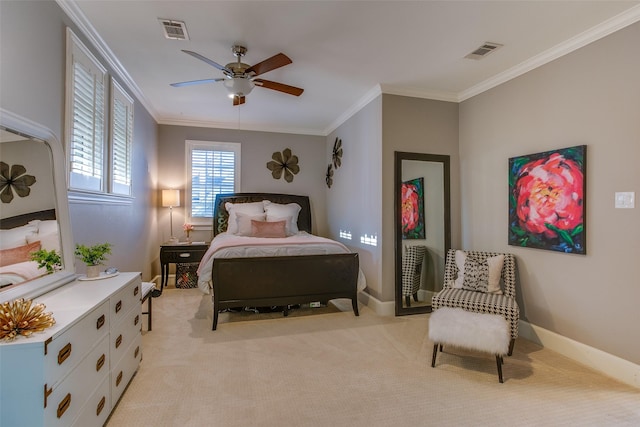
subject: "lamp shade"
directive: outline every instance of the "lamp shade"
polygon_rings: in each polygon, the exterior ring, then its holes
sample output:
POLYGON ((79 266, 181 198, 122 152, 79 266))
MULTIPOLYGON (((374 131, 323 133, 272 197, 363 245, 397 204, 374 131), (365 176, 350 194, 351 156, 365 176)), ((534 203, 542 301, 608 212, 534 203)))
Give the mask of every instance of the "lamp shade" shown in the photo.
POLYGON ((162 190, 162 207, 175 207, 180 206, 180 190, 169 189, 167 190, 162 190))

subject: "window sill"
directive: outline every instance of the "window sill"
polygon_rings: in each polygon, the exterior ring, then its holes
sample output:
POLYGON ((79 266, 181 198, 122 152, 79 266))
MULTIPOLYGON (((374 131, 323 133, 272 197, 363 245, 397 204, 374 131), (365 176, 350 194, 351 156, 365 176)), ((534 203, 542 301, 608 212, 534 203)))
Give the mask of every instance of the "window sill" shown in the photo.
POLYGON ((74 189, 68 189, 68 199, 70 204, 90 204, 113 205, 132 205, 134 198, 133 196, 85 191, 74 189))

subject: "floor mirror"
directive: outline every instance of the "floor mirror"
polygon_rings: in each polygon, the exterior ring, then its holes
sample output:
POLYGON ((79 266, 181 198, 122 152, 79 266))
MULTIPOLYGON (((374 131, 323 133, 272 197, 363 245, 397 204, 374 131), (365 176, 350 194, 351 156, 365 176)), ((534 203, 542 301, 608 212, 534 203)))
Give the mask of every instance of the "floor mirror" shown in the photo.
POLYGON ((395 152, 394 194, 395 208, 395 263, 396 283, 395 314, 401 315, 431 312, 431 297, 442 289, 446 254, 451 244, 450 197, 450 157, 446 155, 438 155, 421 153, 395 152))

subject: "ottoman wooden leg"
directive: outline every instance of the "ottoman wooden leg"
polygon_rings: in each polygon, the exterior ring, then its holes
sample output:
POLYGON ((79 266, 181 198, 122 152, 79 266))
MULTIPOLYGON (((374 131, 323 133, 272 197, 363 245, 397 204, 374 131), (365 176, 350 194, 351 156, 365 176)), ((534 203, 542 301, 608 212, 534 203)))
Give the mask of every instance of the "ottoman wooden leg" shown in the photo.
POLYGON ((498 372, 499 380, 500 383, 503 383, 502 364, 503 363, 502 356, 498 355, 496 355, 496 359, 498 372))
POLYGON ((432 357, 432 367, 435 367, 436 358, 438 349, 438 345, 437 343, 435 344, 434 345, 432 357))

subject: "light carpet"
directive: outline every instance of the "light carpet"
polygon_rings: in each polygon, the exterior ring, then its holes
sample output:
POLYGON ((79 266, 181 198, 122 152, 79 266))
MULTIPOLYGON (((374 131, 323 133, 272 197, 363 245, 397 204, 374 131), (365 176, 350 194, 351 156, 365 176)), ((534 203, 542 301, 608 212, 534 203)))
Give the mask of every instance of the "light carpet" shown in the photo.
POLYGON ((435 368, 430 367, 432 344, 427 338, 429 314, 382 318, 366 307, 360 306, 360 317, 354 317, 348 300, 340 300, 326 307, 295 310, 286 318, 279 314, 222 313, 216 331, 211 331, 212 310, 210 298, 196 289, 166 289, 161 297, 153 300, 153 332, 143 331, 143 360, 137 373, 108 422, 108 426, 384 426, 474 425, 511 426, 640 426, 640 390, 616 381, 524 339, 517 340, 513 356, 504 358, 504 385, 498 382, 494 356, 447 348, 438 356, 435 368))

